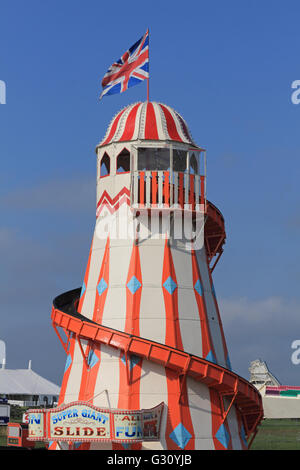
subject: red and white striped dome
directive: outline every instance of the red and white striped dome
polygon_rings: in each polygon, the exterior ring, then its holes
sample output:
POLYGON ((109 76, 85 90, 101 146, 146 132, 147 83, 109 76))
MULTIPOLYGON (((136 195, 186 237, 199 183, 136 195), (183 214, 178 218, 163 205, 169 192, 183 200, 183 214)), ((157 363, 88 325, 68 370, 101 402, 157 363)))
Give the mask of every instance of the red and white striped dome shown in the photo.
POLYGON ((186 143, 196 146, 192 139, 186 123, 180 114, 170 107, 161 103, 153 102, 140 102, 130 105, 121 110, 112 120, 104 138, 98 146, 99 147, 115 142, 142 140, 151 140, 174 141, 186 143))

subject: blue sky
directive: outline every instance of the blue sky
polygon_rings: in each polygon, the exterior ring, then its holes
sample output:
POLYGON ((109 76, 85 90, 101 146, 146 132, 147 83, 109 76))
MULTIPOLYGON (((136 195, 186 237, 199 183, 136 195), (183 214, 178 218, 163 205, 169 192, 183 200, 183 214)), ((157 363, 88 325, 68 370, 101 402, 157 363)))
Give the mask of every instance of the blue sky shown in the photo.
POLYGON ((299 1, 187 1, 184 8, 180 1, 125 2, 77 1, 1 0, 0 77, 7 85, 7 105, 0 105, 0 151, 1 161, 0 184, 0 275, 1 323, 0 338, 7 342, 7 367, 23 368, 31 358, 34 370, 60 384, 65 361, 65 354, 51 326, 50 317, 52 299, 58 294, 81 285, 95 221, 95 147, 102 138, 113 115, 127 104, 146 99, 146 84, 137 85, 121 95, 107 96, 99 103, 100 84, 107 67, 150 28, 150 99, 167 103, 183 115, 196 142, 208 150, 208 197, 220 208, 226 220, 227 240, 224 253, 213 275, 233 368, 247 378, 249 362, 259 357, 267 361, 274 374, 284 383, 300 385, 300 367, 291 363, 291 342, 300 338, 300 288, 299 239, 300 235, 299 156, 300 105, 291 103, 292 81, 300 79, 299 42, 299 1))

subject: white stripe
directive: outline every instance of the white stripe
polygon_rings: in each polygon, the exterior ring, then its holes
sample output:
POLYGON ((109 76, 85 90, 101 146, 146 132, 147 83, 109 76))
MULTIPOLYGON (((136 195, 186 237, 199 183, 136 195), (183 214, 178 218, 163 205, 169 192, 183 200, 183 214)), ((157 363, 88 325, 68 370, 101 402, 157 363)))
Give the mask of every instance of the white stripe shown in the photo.
POLYGON ((120 119, 118 123, 116 131, 114 135, 111 140, 118 141, 121 137, 125 129, 127 121, 128 115, 135 105, 136 104, 131 104, 133 105, 128 106, 123 114, 120 119))
MULTIPOLYGON (((93 404, 98 407, 102 407, 115 409, 118 407, 119 391, 119 379, 120 351, 108 346, 102 344, 100 351, 100 364, 95 385, 93 404)), ((92 450, 108 450, 112 449, 112 443, 93 443, 90 448, 92 450)))
MULTIPOLYGON (((74 348, 74 352, 72 364, 68 367, 72 367, 71 368, 66 389, 64 399, 64 403, 69 403, 78 400, 79 396, 82 374, 82 370, 83 366, 83 359, 81 351, 77 341, 74 348)), ((81 344, 84 351, 85 351, 88 342, 81 339, 81 344)))
POLYGON ((184 133, 183 132, 179 121, 178 118, 173 109, 166 105, 164 105, 168 110, 172 116, 178 133, 182 141, 188 143, 188 141, 184 133))
POLYGON ((173 244, 171 248, 171 252, 177 280, 178 310, 178 314, 180 325, 180 329, 183 347, 184 351, 191 353, 202 358, 202 339, 201 324, 193 286, 193 277, 191 252, 185 250, 181 241, 174 240, 173 244))
POLYGON ((141 140, 145 139, 145 127, 146 115, 146 111, 147 103, 145 102, 143 103, 141 103, 139 107, 139 119, 136 119, 135 128, 135 135, 137 139, 141 139, 141 140))
MULTIPOLYGON (((140 385, 140 405, 141 409, 149 409, 156 406, 162 402, 166 405, 168 402, 168 395, 167 382, 165 374, 165 369, 159 365, 151 362, 144 359, 142 365, 140 385)), ((162 449, 167 449, 165 438, 165 434, 167 417, 167 410, 165 405, 161 421, 160 442, 143 442, 142 449, 151 449, 155 450, 162 449)))
POLYGON ((138 138, 139 127, 139 123, 141 118, 141 107, 142 109, 141 103, 137 103, 135 104, 139 104, 136 115, 135 119, 134 130, 131 140, 137 140, 138 138))
MULTIPOLYGON (((232 406, 227 416, 227 421, 229 428, 232 440, 232 446, 234 450, 240 450, 242 449, 241 438, 239 433, 239 429, 237 416, 235 406, 232 406)), ((230 401, 226 399, 224 400, 225 404, 225 408, 226 410, 230 403, 230 401)))
POLYGON ((110 243, 109 260, 109 285, 105 305, 104 307, 102 324, 108 327, 123 331, 124 331, 126 318, 126 289, 127 278, 132 250, 132 240, 125 240, 111 239, 110 243))
POLYGON ((119 367, 121 351, 101 343, 100 354, 100 364, 95 385, 93 401, 94 405, 99 407, 118 408, 119 390, 119 367))
POLYGON ((166 140, 170 139, 170 137, 167 131, 167 128, 165 119, 164 114, 161 108, 159 103, 154 102, 151 104, 153 104, 156 120, 156 124, 158 135, 159 140, 166 140))
POLYGON ((158 240, 143 240, 139 247, 142 281, 142 290, 140 306, 140 336, 154 341, 160 343, 165 344, 166 326, 165 306, 162 288, 162 276, 164 253, 164 241, 158 240))
POLYGON ((212 425, 211 406, 209 390, 207 386, 196 381, 187 376, 188 403, 194 431, 195 441, 195 450, 215 450, 212 433, 212 425))

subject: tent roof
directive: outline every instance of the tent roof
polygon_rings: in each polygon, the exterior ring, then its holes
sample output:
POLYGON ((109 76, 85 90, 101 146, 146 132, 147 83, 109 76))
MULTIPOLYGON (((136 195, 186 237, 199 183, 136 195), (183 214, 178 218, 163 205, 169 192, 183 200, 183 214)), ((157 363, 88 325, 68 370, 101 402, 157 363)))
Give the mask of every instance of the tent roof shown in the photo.
POLYGON ((0 394, 23 395, 59 395, 60 389, 57 385, 40 376, 30 368, 26 369, 19 369, 13 370, 2 368, 0 371, 0 394))

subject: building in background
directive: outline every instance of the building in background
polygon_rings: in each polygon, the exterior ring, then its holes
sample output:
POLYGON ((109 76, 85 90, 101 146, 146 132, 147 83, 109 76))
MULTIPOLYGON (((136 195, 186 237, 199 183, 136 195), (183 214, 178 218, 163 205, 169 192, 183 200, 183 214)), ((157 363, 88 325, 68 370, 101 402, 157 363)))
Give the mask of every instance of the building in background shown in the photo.
POLYGON ((279 381, 269 370, 266 362, 259 359, 250 363, 249 372, 250 370, 250 382, 258 389, 262 396, 264 413, 264 418, 275 419, 300 419, 300 386, 294 386, 282 385, 279 381))

